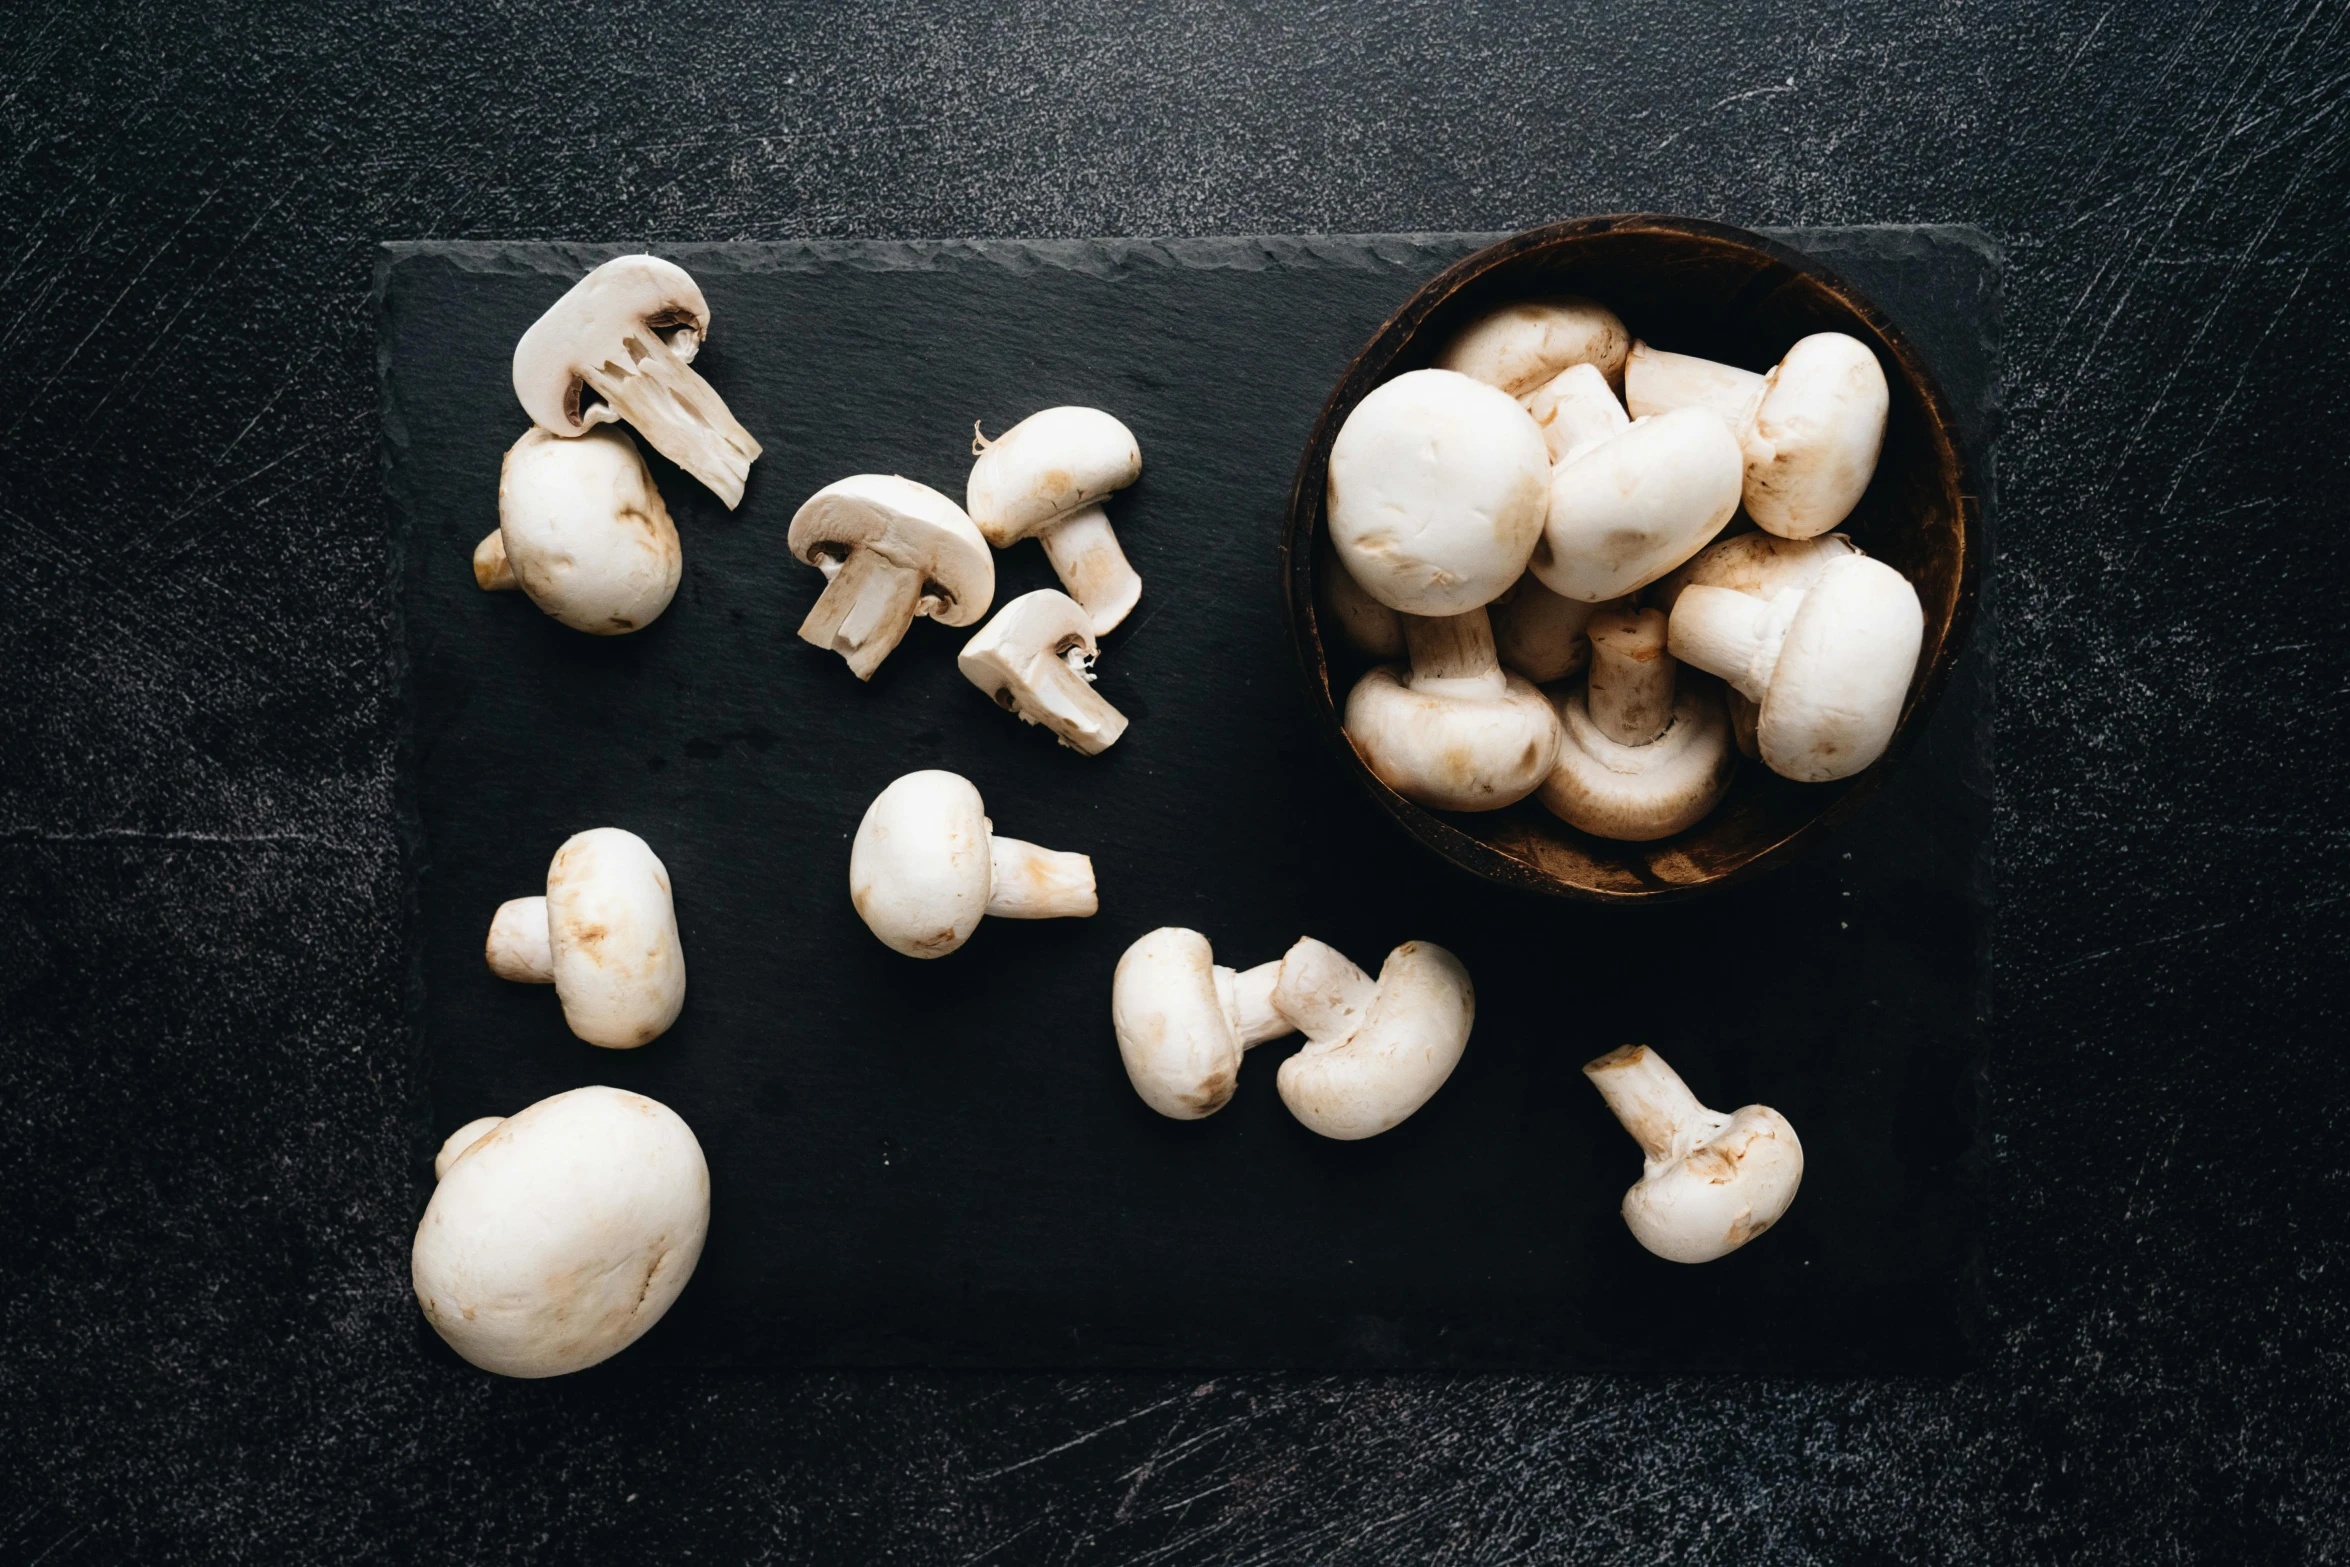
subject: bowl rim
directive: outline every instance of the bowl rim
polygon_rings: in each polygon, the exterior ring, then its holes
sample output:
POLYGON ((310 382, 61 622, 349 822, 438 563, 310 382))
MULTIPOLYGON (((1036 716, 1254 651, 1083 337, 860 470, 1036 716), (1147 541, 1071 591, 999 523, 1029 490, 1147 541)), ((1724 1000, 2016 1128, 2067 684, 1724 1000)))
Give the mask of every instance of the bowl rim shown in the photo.
POLYGON ((1286 626, 1317 730, 1382 811, 1423 847, 1462 871, 1519 890, 1610 907, 1643 907, 1688 901, 1754 879, 1790 861, 1852 815, 1874 794, 1924 729, 1974 628, 1984 541, 1981 492, 1967 453, 1957 437, 1957 417, 1936 376, 1901 329, 1862 291, 1825 263, 1769 236, 1715 220, 1633 211, 1583 216, 1523 229, 1465 256, 1419 286, 1377 329, 1340 372, 1307 439, 1292 483, 1279 551, 1286 626), (1345 414, 1377 385, 1409 339, 1459 291, 1493 269, 1564 241, 1625 232, 1648 232, 1714 241, 1748 249, 1825 287, 1870 326, 1929 412, 1927 437, 1958 499, 1959 570, 1947 622, 1883 757, 1845 783, 1837 798, 1731 869, 1695 882, 1657 882, 1628 890, 1581 885, 1561 879, 1484 841, 1392 790, 1373 773, 1345 734, 1341 708, 1330 685, 1326 652, 1318 669, 1314 653, 1322 649, 1312 576, 1309 523, 1321 511, 1329 451, 1345 414))

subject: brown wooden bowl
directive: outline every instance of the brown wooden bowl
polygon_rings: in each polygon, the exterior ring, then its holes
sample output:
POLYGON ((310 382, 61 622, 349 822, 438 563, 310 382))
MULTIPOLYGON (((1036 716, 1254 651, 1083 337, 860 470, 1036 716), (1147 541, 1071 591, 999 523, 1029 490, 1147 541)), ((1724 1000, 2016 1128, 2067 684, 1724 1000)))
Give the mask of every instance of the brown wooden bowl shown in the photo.
MULTIPOLYGON (((1419 289, 1358 354, 1326 402, 1297 471, 1283 543, 1283 576, 1291 631, 1318 727, 1383 810, 1414 838, 1457 866, 1511 887, 1616 904, 1687 897, 1781 864, 1853 812, 1896 764, 1938 696, 1970 625, 1983 543, 1978 497, 1957 441, 1955 416, 1913 346, 1869 300, 1824 265, 1750 231, 1700 220, 1652 215, 1611 215, 1570 220, 1524 231, 1465 258, 1419 289), (1887 755, 1858 776, 1828 784, 1794 784, 1748 759, 1719 806, 1693 829, 1650 844, 1595 839, 1552 816, 1531 798, 1499 812, 1438 814, 1406 800, 1377 779, 1343 733, 1342 694, 1371 662, 1323 639, 1314 598, 1315 545, 1323 530, 1328 456, 1339 429, 1362 397, 1393 376, 1424 367, 1469 318, 1502 302, 1562 293, 1586 294, 1615 309, 1636 337, 1658 347, 1766 371, 1801 335, 1834 329, 1872 345, 1887 371, 1891 402, 1882 456, 1866 496, 1840 529, 1915 585, 1926 618, 1919 666, 1887 755)), ((1742 515, 1724 534, 1748 529, 1742 515)))

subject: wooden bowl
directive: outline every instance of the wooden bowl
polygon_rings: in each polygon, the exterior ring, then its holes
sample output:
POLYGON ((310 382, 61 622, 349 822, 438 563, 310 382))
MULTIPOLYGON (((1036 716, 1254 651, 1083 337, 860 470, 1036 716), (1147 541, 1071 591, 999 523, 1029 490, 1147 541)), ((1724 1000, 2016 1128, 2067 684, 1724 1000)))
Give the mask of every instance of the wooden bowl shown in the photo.
MULTIPOLYGON (((1896 764, 1932 707, 1970 624, 1983 541, 1977 496, 1957 441, 1954 415, 1914 348, 1873 304, 1829 269, 1775 240, 1718 223, 1653 215, 1609 215, 1555 223, 1514 235, 1457 263, 1414 293, 1354 360, 1326 402, 1297 471, 1282 548, 1289 622, 1318 728, 1380 806, 1410 836, 1456 865, 1499 883, 1558 896, 1620 904, 1687 897, 1761 872, 1816 842, 1860 805, 1896 764), (1744 760, 1725 799, 1695 828, 1650 844, 1592 838, 1552 816, 1533 799, 1490 813, 1436 813, 1404 799, 1378 780, 1348 741, 1340 721, 1344 695, 1370 662, 1323 633, 1316 616, 1315 545, 1323 530, 1328 456, 1337 433, 1360 399, 1388 378, 1429 365, 1442 345, 1474 315, 1508 301, 1565 293, 1587 294, 1617 311, 1637 338, 1663 348, 1766 371, 1802 335, 1841 330, 1874 347, 1888 375, 1890 408, 1883 453, 1868 492, 1840 530, 1916 586, 1926 618, 1919 665, 1888 754, 1858 776, 1828 784, 1796 784, 1744 760)), ((1743 515, 1724 533, 1747 531, 1743 515)))

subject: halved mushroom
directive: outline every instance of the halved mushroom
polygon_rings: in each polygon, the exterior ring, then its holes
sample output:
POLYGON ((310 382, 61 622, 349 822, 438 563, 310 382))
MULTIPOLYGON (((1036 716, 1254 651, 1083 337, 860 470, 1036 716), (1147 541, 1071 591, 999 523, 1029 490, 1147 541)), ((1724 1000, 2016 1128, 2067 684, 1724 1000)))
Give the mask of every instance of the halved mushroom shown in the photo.
POLYGON ((1601 610, 1590 622, 1591 665, 1587 683, 1558 699, 1563 735, 1557 762, 1538 792, 1543 806, 1584 832, 1619 841, 1654 841, 1684 830, 1706 816, 1727 790, 1737 767, 1727 722, 1711 682, 1678 683, 1675 662, 1666 651, 1666 617, 1658 610, 1601 610))
POLYGON ((1025 722, 1048 728, 1068 747, 1088 756, 1098 754, 1121 738, 1129 723, 1123 714, 1093 691, 1090 667, 1099 652, 1096 638, 1084 609, 1062 592, 1045 588, 1008 602, 960 653, 957 666, 971 683, 1025 722))
POLYGON ((1603 305, 1582 296, 1564 295, 1549 299, 1512 302, 1488 311, 1457 333, 1437 356, 1436 367, 1470 375, 1515 397, 1527 394, 1569 367, 1590 364, 1613 386, 1620 386, 1630 339, 1622 320, 1603 305))
POLYGON ((1137 939, 1120 958, 1113 980, 1113 1024, 1125 1069, 1138 1095, 1158 1114, 1180 1120, 1201 1119, 1223 1108, 1233 1095, 1244 1052, 1255 1045, 1294 1032, 1294 1026, 1274 1009, 1271 999, 1283 965, 1279 959, 1240 972, 1215 964, 1209 940, 1196 931, 1163 926, 1137 939))
POLYGON ((1280 1064, 1276 1085, 1286 1106, 1307 1128, 1332 1139, 1357 1140, 1385 1132, 1409 1117, 1441 1088, 1461 1058, 1474 1021, 1474 990, 1468 974, 1452 953, 1431 943, 1407 941, 1390 952, 1376 982, 1334 948, 1303 937, 1283 957, 1272 997, 1274 1009, 1306 1035, 1309 1043, 1280 1064))
POLYGON ((1665 1260, 1695 1264, 1722 1257, 1772 1227, 1792 1203, 1803 1173, 1803 1149, 1791 1125, 1775 1109, 1751 1104, 1727 1115, 1704 1106, 1662 1059, 1643 1045, 1621 1047, 1582 1068, 1645 1155, 1643 1177, 1625 1194, 1621 1213, 1642 1247, 1665 1260))
POLYGON ((1487 611, 1480 608, 1438 619, 1408 614, 1402 618, 1411 653, 1410 669, 1381 664, 1362 676, 1348 696, 1344 717, 1344 731, 1375 775, 1404 798, 1438 809, 1476 811, 1500 809, 1532 793, 1551 769, 1559 743, 1558 719, 1549 701, 1532 683, 1500 666, 1487 611))
POLYGON ((1743 497, 1747 512, 1764 531, 1789 538, 1806 538, 1829 531, 1845 519, 1866 492, 1881 451, 1890 397, 1882 366, 1867 345, 1846 334, 1830 332, 1801 338, 1767 376, 1691 356, 1665 353, 1636 342, 1626 363, 1626 402, 1635 418, 1693 407, 1711 408, 1729 425, 1743 449, 1743 497))
POLYGON ((1138 480, 1143 462, 1134 434, 1116 417, 1095 408, 1061 406, 1034 413, 991 442, 974 425, 974 465, 967 486, 967 510, 989 543, 1002 550, 1027 537, 1036 536, 1068 593, 1086 609, 1096 635, 1108 634, 1138 603, 1141 585, 1098 501, 1138 480))
POLYGON ((828 484, 803 503, 791 522, 787 545, 796 558, 823 571, 827 585, 798 630, 801 640, 840 653, 858 679, 867 681, 920 615, 950 626, 971 625, 987 613, 996 583, 992 557, 977 526, 952 500, 930 487, 894 475, 860 474, 828 484))
POLYGON ((544 896, 512 899, 496 910, 486 944, 487 966, 502 979, 555 986, 569 1027, 583 1041, 606 1048, 631 1049, 650 1042, 671 1027, 683 1006, 686 973, 667 871, 646 842, 623 828, 597 828, 577 834, 564 843, 550 863, 544 896))
POLYGON ((1595 603, 1631 594, 1677 567, 1712 540, 1738 511, 1741 481, 1741 450, 1728 428, 1709 410, 1690 408, 1641 419, 1618 431, 1571 447, 1555 464, 1545 528, 1530 560, 1531 571, 1560 596, 1595 603))
POLYGON ((977 788, 962 776, 937 769, 905 774, 885 788, 866 811, 853 842, 849 876, 852 904, 882 943, 909 957, 929 959, 955 952, 969 939, 983 917, 1030 919, 1092 916, 1099 909, 1092 863, 1084 854, 1053 851, 1019 840, 995 836, 977 788))
POLYGON ((680 266, 648 254, 617 257, 593 269, 540 317, 516 344, 512 368, 513 385, 521 404, 538 426, 559 437, 572 437, 614 419, 627 419, 655 449, 705 484, 732 510, 741 499, 748 471, 763 449, 736 420, 716 391, 689 367, 710 324, 710 311, 700 288, 680 266), (602 402, 582 407, 587 390, 602 402))
POLYGON ((701 1148, 687 1125, 670 1108, 639 1094, 592 1085, 543 1099, 511 1117, 473 1120, 448 1140, 435 1164, 438 1184, 416 1231, 411 1260, 413 1291, 430 1325, 460 1356, 485 1371, 524 1379, 562 1375, 597 1364, 624 1349, 661 1319, 694 1273, 708 1231, 709 1173, 701 1148))
POLYGON ((1585 629, 1599 606, 1558 596, 1530 571, 1488 610, 1498 656, 1504 668, 1542 685, 1570 677, 1586 668, 1591 652, 1585 629))
POLYGON ((575 438, 560 438, 534 426, 517 441, 503 459, 499 491, 500 524, 474 551, 476 583, 490 591, 521 589, 539 609, 568 627, 599 635, 625 634, 652 623, 671 602, 682 571, 679 537, 652 478, 628 433, 616 425, 594 428, 575 438))
POLYGON ((1762 761, 1777 773, 1800 782, 1831 781, 1860 772, 1880 758, 1892 739, 1922 645, 1923 614, 1915 589, 1896 571, 1873 558, 1854 554, 1831 559, 1806 589, 1787 589, 1768 600, 1726 588, 1695 585, 1682 589, 1670 618, 1669 649, 1676 658, 1721 677, 1761 707, 1756 735, 1762 761))
POLYGON ((1356 653, 1376 659, 1402 658, 1405 646, 1399 614, 1370 596, 1347 571, 1325 531, 1317 535, 1314 556, 1316 603, 1320 622, 1356 653))

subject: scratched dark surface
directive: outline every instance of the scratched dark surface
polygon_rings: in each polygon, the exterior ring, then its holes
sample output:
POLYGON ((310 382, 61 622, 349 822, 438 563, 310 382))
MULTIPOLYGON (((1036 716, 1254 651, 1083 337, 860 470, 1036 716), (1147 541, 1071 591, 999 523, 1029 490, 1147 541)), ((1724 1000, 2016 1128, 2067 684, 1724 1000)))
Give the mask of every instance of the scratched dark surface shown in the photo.
POLYGON ((1 1125, 0 1558, 49 1563, 198 1560, 2292 1562, 2349 1556, 2344 1005, 2340 503, 2350 308, 2341 267, 2350 9, 2332 4, 1637 3, 1590 6, 1101 6, 754 14, 749 9, 13 7, 0 17, 0 589, 1 1125), (1627 207, 1781 224, 1965 221, 2007 250, 1994 941, 1984 1366, 1954 1379, 662 1373, 517 1387, 421 1355, 404 1282, 416 1069, 403 1043, 388 591, 367 289, 381 238, 1483 231, 1627 207))

